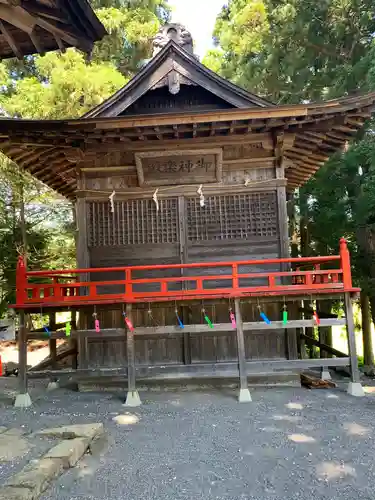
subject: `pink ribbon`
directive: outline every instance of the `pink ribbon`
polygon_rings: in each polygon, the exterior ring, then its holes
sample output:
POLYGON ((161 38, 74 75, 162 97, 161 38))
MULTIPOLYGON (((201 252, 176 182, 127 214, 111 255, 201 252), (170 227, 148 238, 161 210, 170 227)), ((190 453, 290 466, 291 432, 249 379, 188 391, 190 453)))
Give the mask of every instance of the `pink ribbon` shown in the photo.
POLYGON ((133 332, 134 330, 133 324, 132 323, 129 318, 125 316, 125 322, 129 330, 133 332))
POLYGON ((236 321, 234 313, 231 310, 230 314, 230 318, 232 325, 233 328, 236 329, 236 321))
POLYGON ((98 319, 95 319, 95 328, 96 332, 100 332, 100 324, 98 319))

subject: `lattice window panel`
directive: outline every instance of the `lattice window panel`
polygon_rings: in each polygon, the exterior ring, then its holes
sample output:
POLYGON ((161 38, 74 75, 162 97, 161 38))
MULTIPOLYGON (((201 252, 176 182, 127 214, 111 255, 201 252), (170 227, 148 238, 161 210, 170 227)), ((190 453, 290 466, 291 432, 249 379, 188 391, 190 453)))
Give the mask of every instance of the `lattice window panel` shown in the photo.
POLYGON ((259 193, 232 195, 209 196, 205 198, 205 207, 200 207, 199 197, 187 198, 187 207, 188 241, 195 242, 213 240, 222 240, 245 239, 255 236, 265 237, 270 236, 277 236, 278 227, 277 220, 277 208, 276 193, 272 192, 259 193))
POLYGON ((88 243, 90 247, 124 245, 133 245, 159 243, 178 243, 178 203, 176 198, 159 200, 159 211, 157 211, 154 201, 149 199, 114 202, 114 213, 112 213, 108 202, 88 202, 88 243))

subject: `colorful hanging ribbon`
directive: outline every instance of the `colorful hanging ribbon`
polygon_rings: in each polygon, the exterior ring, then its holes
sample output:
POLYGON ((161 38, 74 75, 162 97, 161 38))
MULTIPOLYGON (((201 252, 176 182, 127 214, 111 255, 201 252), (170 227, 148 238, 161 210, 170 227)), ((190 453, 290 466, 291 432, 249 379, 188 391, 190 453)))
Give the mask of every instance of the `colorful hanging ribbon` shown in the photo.
POLYGON ((265 323, 269 325, 271 322, 267 316, 261 309, 261 307, 259 303, 259 300, 257 300, 259 313, 260 316, 265 323))
POLYGON ((266 324, 271 324, 271 322, 264 312, 260 311, 260 316, 266 324))
POLYGON ((285 326, 287 324, 288 320, 288 314, 287 307, 285 303, 285 299, 284 301, 283 312, 283 325, 285 326))
POLYGON ((100 323, 98 319, 97 318, 97 313, 95 312, 93 313, 94 321, 95 330, 98 334, 100 331, 100 323))
POLYGON ((71 323, 69 322, 67 322, 65 326, 65 331, 66 337, 70 337, 71 335, 71 323))
POLYGON ((50 330, 49 330, 48 326, 43 324, 44 323, 42 310, 41 309, 40 316, 41 323, 43 326, 43 328, 47 335, 50 336, 51 334, 50 330))
POLYGON ((133 332, 134 331, 134 327, 131 321, 127 316, 125 312, 123 312, 123 314, 124 320, 126 325, 129 330, 129 331, 133 332))
POLYGON ((206 313, 204 308, 202 308, 202 314, 204 318, 204 319, 208 325, 209 327, 209 328, 213 329, 214 327, 211 321, 206 313))
POLYGON ((181 329, 182 328, 183 330, 184 326, 184 325, 180 317, 179 318, 178 310, 176 307, 175 312, 176 318, 181 329))
POLYGON ((235 315, 234 314, 231 308, 229 310, 229 314, 233 329, 236 329, 237 328, 235 315))
POLYGON ((313 310, 313 317, 316 324, 316 325, 320 325, 320 319, 316 310, 313 310))
POLYGON ((287 324, 288 320, 288 311, 285 309, 284 308, 283 315, 283 325, 285 326, 287 324))
POLYGON ((311 297, 310 303, 313 313, 313 319, 316 325, 320 326, 320 319, 318 314, 311 297))

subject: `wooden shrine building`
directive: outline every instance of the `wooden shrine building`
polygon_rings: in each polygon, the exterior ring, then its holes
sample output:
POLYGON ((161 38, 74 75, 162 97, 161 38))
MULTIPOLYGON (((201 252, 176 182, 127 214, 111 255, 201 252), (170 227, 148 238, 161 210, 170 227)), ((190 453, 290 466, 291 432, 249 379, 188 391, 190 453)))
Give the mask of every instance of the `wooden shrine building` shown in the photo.
MULTIPOLYGON (((0 149, 22 168, 76 204, 78 269, 55 271, 28 271, 20 258, 17 274, 17 308, 21 318, 20 345, 20 405, 30 403, 27 394, 27 376, 67 377, 82 381, 92 377, 128 383, 127 405, 140 404, 136 383, 152 378, 238 377, 240 381, 240 401, 250 401, 247 376, 259 373, 282 377, 283 373, 310 367, 351 366, 350 393, 362 394, 356 358, 351 299, 358 289, 353 288, 346 241, 337 242, 338 255, 309 258, 290 258, 286 201, 290 193, 308 180, 331 155, 345 146, 371 115, 375 100, 375 93, 325 102, 287 106, 275 105, 228 82, 203 66, 193 54, 191 35, 181 25, 168 25, 156 36, 154 56, 125 87, 80 119, 58 121, 0 120, 0 149), (79 311, 78 329, 73 326, 70 338, 78 340, 78 368, 26 374, 26 340, 33 337, 25 328, 24 314, 49 311, 79 311), (300 348, 301 328, 346 324, 348 330, 349 354, 324 359, 303 359, 300 348), (311 304, 326 297, 344 298, 347 318, 319 319, 311 304), (301 299, 310 306, 310 312, 299 313, 301 299)), ((67 332, 50 330, 51 339, 64 337, 67 332)))
POLYGON ((96 16, 87 0, 1 0, 0 5, 0 59, 16 57, 21 59, 25 56, 37 53, 43 54, 50 51, 59 50, 63 52, 69 47, 75 47, 87 53, 91 52, 94 42, 103 38, 106 33, 105 29, 96 16))

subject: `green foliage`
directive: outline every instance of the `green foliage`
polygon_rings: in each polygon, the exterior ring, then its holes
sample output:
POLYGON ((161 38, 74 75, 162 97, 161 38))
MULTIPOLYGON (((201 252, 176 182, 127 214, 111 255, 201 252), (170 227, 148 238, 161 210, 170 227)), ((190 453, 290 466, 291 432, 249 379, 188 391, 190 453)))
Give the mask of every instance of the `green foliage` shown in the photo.
POLYGON ((93 59, 97 61, 107 61, 113 64, 129 79, 139 68, 143 60, 148 58, 152 52, 152 39, 159 29, 160 25, 168 20, 170 12, 166 1, 162 0, 115 1, 97 0, 94 3, 97 15, 109 33, 102 41, 96 44, 93 54, 93 59))
MULTIPOLYGON (((10 115, 25 118, 55 118, 78 117, 107 98, 125 83, 124 77, 109 63, 96 63, 86 64, 83 54, 69 48, 65 54, 49 53, 43 57, 37 56, 34 62, 37 76, 31 76, 21 79, 14 83, 11 93, 0 95, 0 102, 3 109, 10 115)), ((1 83, 6 86, 8 82, 3 80, 1 83)))
POLYGON ((323 1, 307 0, 269 0, 259 1, 231 0, 218 17, 214 33, 215 39, 224 52, 220 71, 245 87, 281 103, 298 102, 304 99, 313 100, 340 96, 367 87, 367 74, 372 61, 368 53, 375 29, 374 7, 373 0, 327 0, 323 1), (249 24, 255 28, 251 34, 245 31, 249 24))

